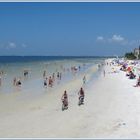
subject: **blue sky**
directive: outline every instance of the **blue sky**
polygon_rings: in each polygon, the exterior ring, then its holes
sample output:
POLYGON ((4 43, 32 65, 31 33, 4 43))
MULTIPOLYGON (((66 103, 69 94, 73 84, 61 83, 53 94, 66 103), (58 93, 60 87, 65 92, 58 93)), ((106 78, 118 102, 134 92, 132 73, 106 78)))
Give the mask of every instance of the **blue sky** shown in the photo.
POLYGON ((0 55, 56 55, 93 56, 123 55, 127 52, 131 51, 135 48, 139 46, 140 42, 140 3, 103 3, 94 3, 96 2, 90 3, 41 3, 0 3, 0 55))

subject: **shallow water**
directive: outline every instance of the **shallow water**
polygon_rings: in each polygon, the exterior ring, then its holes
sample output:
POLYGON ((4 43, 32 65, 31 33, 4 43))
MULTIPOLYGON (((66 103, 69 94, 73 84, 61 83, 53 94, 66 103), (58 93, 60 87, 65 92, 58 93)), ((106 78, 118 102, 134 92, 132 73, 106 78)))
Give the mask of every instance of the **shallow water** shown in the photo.
MULTIPOLYGON (((48 93, 52 90, 57 90, 55 89, 63 86, 63 85, 76 78, 82 74, 84 74, 90 67, 99 63, 101 63, 105 60, 104 59, 92 58, 94 59, 84 58, 74 58, 76 59, 72 59, 54 60, 56 59, 50 60, 31 61, 23 62, 6 62, 0 63, 0 70, 2 70, 4 71, 4 75, 2 77, 2 84, 0 87, 0 94, 12 94, 16 92, 20 94, 22 98, 27 97, 40 96, 44 94, 50 94, 48 93), (43 86, 43 80, 44 82, 43 75, 43 71, 46 70, 46 73, 47 77, 51 76, 53 73, 60 72, 62 73, 62 79, 60 80, 55 79, 54 87, 52 88, 49 87, 45 88, 43 86), (13 86, 13 79, 14 77, 19 78, 20 76, 22 84, 22 86, 21 87, 17 87, 13 86), (70 69, 72 66, 76 66, 78 68, 80 65, 80 70, 77 71, 79 72, 73 73, 70 70, 70 69), (29 74, 28 77, 24 77, 23 75, 23 71, 24 69, 28 69, 29 70, 29 74), (65 67, 65 72, 64 70, 65 67), (62 67, 63 65, 63 69, 62 67)), ((95 74, 91 76, 91 79, 97 77, 98 73, 99 72, 95 71, 95 74)))

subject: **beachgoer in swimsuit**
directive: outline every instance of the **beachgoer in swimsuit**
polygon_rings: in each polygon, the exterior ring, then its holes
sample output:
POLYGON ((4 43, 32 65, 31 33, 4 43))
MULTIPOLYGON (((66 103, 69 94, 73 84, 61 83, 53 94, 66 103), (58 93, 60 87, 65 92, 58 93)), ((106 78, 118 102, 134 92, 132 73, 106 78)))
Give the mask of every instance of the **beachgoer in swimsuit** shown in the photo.
POLYGON ((64 105, 68 105, 68 96, 66 91, 65 89, 64 93, 61 98, 62 102, 64 105))
POLYGON ((16 83, 16 76, 13 80, 13 84, 15 87, 16 83))
POLYGON ((136 86, 140 86, 140 75, 139 78, 138 78, 136 86))
POLYGON ((87 83, 86 82, 86 77, 84 75, 83 80, 83 84, 87 83))
POLYGON ((27 76, 28 74, 28 70, 24 70, 23 74, 25 75, 23 76, 27 76))
POLYGON ((47 87, 47 78, 45 78, 44 83, 44 87, 47 87))
POLYGON ((84 99, 85 94, 83 88, 81 86, 79 93, 78 91, 79 99, 79 101, 82 96, 84 99))
POLYGON ((21 80, 19 78, 16 83, 16 86, 20 86, 21 84, 21 80))
POLYGON ((62 75, 61 71, 59 76, 60 78, 61 81, 62 75))
POLYGON ((43 77, 47 76, 46 75, 46 71, 43 72, 43 77))
POLYGON ((58 71, 57 73, 57 77, 59 80, 59 76, 60 76, 58 71))
POLYGON ((53 83, 55 80, 55 72, 54 74, 53 72, 52 77, 53 83))
POLYGON ((52 87, 53 83, 51 76, 49 78, 49 86, 52 87))

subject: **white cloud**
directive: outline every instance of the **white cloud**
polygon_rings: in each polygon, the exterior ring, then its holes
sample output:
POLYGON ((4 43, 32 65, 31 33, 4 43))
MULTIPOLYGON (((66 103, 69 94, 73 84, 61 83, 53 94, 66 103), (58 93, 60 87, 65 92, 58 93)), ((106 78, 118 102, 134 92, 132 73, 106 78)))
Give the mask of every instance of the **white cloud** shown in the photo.
POLYGON ((100 36, 98 36, 97 39, 97 41, 103 41, 104 39, 104 37, 100 36))
POLYGON ((105 43, 112 43, 116 44, 116 43, 120 45, 127 46, 136 46, 140 44, 140 40, 129 40, 120 35, 116 34, 112 35, 112 37, 106 38, 102 36, 98 36, 97 39, 99 41, 105 43))
POLYGON ((12 49, 16 48, 16 44, 13 42, 9 42, 7 46, 5 47, 8 49, 12 49))
POLYGON ((127 42, 125 38, 120 35, 114 34, 112 37, 107 39, 107 42, 112 43, 118 43, 125 44, 127 42))
POLYGON ((120 35, 116 35, 114 34, 111 39, 113 41, 120 42, 125 40, 124 37, 123 37, 120 35))
POLYGON ((9 42, 5 43, 2 43, 4 44, 0 43, 0 48, 2 49, 6 49, 10 50, 10 49, 23 48, 27 48, 28 46, 24 43, 16 45, 18 44, 14 42, 9 42))

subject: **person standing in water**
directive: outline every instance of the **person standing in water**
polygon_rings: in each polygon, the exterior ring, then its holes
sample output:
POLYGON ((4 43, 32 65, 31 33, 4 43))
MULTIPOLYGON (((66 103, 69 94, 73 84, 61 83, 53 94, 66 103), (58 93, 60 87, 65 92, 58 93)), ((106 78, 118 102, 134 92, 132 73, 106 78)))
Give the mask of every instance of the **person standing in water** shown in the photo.
POLYGON ((53 85, 53 81, 50 75, 49 80, 49 86, 52 87, 53 85))
POLYGON ((16 86, 16 76, 13 80, 13 85, 16 86))
POLYGON ((106 71, 105 73, 105 69, 103 72, 105 78, 106 71))
POLYGON ((54 74, 53 72, 52 77, 53 83, 55 80, 55 72, 54 74))
POLYGON ((47 76, 44 81, 44 87, 47 87, 47 76))
POLYGON ((21 86, 21 78, 19 78, 16 82, 16 86, 21 86))
POLYGON ((60 78, 61 81, 62 75, 61 71, 59 76, 60 78))
POLYGON ((59 75, 60 76, 58 71, 57 74, 57 79, 59 79, 59 75))
POLYGON ((28 70, 24 70, 23 74, 25 78, 27 75, 28 77, 28 70))
POLYGON ((83 84, 87 83, 86 82, 86 77, 84 75, 83 80, 83 84))
POLYGON ((46 71, 43 72, 43 76, 45 79, 46 75, 46 71))
POLYGON ((0 87, 2 84, 2 78, 0 74, 0 87))

